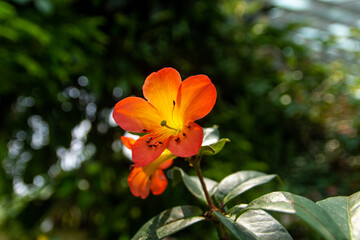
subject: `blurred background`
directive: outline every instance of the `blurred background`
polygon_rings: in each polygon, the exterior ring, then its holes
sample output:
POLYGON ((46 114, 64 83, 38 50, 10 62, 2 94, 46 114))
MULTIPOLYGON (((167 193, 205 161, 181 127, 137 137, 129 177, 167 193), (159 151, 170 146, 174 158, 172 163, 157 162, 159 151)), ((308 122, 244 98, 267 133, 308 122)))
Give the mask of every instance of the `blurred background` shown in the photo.
MULTIPOLYGON (((164 194, 142 200, 132 196, 127 185, 130 162, 122 154, 120 137, 124 132, 111 119, 112 107, 121 99, 131 95, 142 96, 142 83, 149 74, 167 66, 175 67, 184 78, 201 73, 208 75, 218 89, 218 100, 212 112, 198 123, 205 128, 218 124, 221 136, 232 140, 220 154, 202 161, 204 175, 218 181, 230 173, 242 170, 254 170, 279 174, 284 184, 270 184, 249 192, 240 201, 247 202, 264 193, 281 189, 305 196, 315 201, 335 195, 349 195, 360 190, 360 130, 359 112, 360 90, 359 64, 360 38, 360 2, 352 0, 275 0, 271 1, 211 0, 154 1, 120 0, 0 0, 0 105, 0 239, 42 239, 128 239, 150 218, 165 209, 182 204, 199 204, 181 184, 174 186, 170 183, 164 194)), ((296 219, 286 216, 278 216, 295 239, 317 239, 313 233, 296 219)), ((199 223, 170 239, 201 239, 209 233, 208 239, 216 239, 216 232, 209 229, 205 223, 199 223)), ((194 171, 179 158, 174 164, 192 175, 194 171)))

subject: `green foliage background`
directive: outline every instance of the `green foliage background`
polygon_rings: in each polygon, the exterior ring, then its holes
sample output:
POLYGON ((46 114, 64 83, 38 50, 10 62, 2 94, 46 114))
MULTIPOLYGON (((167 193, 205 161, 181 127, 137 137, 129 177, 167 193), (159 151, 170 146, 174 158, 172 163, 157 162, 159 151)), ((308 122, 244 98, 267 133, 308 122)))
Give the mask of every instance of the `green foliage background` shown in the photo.
MULTIPOLYGON (((203 73, 210 77, 218 89, 218 99, 213 112, 199 122, 204 127, 219 125, 221 136, 232 140, 218 156, 205 158, 203 164, 204 176, 218 180, 233 172, 241 170, 255 170, 279 174, 284 182, 283 188, 316 200, 335 195, 349 195, 359 190, 360 177, 357 173, 360 167, 358 101, 354 96, 359 77, 350 79, 343 65, 336 61, 323 64, 314 61, 309 50, 291 41, 290 36, 298 25, 288 25, 281 29, 270 27, 268 15, 272 8, 258 2, 203 0, 166 1, 90 0, 13 0, 0 2, 0 109, 1 113, 0 124, 0 239, 129 239, 143 223, 162 210, 181 204, 188 204, 195 201, 182 185, 170 186, 163 195, 142 200, 132 196, 127 185, 130 162, 122 155, 120 140, 123 131, 112 123, 109 117, 116 102, 129 95, 142 96, 141 87, 145 78, 151 73, 167 66, 175 67, 183 77, 203 73)), ((188 232, 177 234, 182 239, 199 239, 207 233, 216 238, 216 233, 201 223, 188 232)), ((301 239, 303 232, 288 224, 294 238, 301 239)), ((244 201, 274 188, 269 187, 250 194, 244 201)), ((186 163, 179 159, 174 163, 192 174, 186 163)))

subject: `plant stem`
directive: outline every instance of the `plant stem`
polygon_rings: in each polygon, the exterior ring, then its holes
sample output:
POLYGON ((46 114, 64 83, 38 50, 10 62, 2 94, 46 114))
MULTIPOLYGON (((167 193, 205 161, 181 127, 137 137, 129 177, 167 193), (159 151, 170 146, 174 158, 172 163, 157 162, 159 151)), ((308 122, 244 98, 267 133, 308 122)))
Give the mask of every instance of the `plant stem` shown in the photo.
POLYGON ((218 236, 220 240, 229 240, 229 237, 227 232, 225 228, 224 229, 224 225, 219 222, 214 222, 217 230, 218 236))
POLYGON ((203 178, 200 166, 200 159, 196 159, 193 164, 201 184, 207 201, 209 206, 210 210, 215 210, 216 208, 213 203, 210 196, 203 178))
MULTIPOLYGON (((210 209, 210 212, 217 211, 219 211, 220 212, 218 208, 214 205, 212 201, 209 193, 206 186, 201 170, 200 165, 201 157, 196 157, 195 161, 192 162, 203 189, 208 205, 210 209)), ((219 239, 222 240, 229 240, 229 237, 227 232, 223 224, 222 224, 215 219, 213 221, 216 227, 219 239)))

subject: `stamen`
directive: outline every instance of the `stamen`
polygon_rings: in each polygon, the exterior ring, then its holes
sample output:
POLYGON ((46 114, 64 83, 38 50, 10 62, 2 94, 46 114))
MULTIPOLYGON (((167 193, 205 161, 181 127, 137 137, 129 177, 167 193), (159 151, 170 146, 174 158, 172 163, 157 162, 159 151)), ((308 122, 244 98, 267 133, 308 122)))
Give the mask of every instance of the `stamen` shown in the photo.
POLYGON ((143 132, 147 132, 147 130, 145 129, 142 130, 143 132))
POLYGON ((172 121, 174 121, 174 117, 173 114, 174 115, 175 101, 174 99, 173 101, 173 105, 172 114, 172 121))
POLYGON ((155 146, 151 144, 149 145, 147 146, 149 147, 151 147, 155 146))
POLYGON ((162 142, 160 141, 157 143, 162 144, 162 142))
POLYGON ((152 137, 147 138, 150 140, 152 140, 152 137))
POLYGON ((146 140, 146 143, 149 143, 150 141, 151 140, 146 140))
POLYGON ((181 134, 185 137, 186 137, 186 134, 185 133, 181 134))
POLYGON ((174 140, 177 142, 181 141, 180 140, 180 138, 178 137, 174 140))
POLYGON ((187 128, 190 128, 190 125, 188 125, 187 128))

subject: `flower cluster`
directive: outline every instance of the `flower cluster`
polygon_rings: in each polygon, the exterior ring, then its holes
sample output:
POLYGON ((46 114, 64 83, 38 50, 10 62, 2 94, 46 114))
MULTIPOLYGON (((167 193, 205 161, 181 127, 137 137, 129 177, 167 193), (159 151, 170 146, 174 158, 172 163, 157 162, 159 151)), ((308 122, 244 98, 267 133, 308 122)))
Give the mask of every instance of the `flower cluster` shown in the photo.
POLYGON ((176 156, 183 157, 189 157, 197 154, 201 146, 203 138, 203 130, 195 121, 204 117, 211 111, 215 103, 217 95, 215 87, 206 75, 198 75, 192 76, 182 81, 179 73, 174 68, 165 68, 153 73, 147 77, 143 86, 143 93, 146 100, 138 97, 128 97, 120 101, 114 106, 113 117, 116 123, 124 130, 145 135, 136 140, 122 137, 123 144, 132 151, 132 159, 134 163, 134 167, 129 176, 128 181, 132 194, 145 199, 149 194, 150 189, 154 195, 163 193, 167 185, 167 181, 162 169, 169 167, 176 156))

